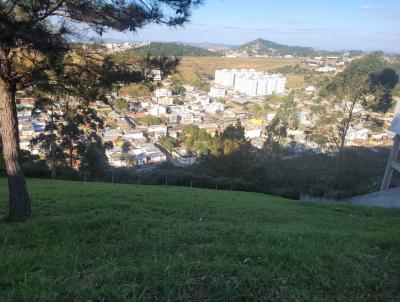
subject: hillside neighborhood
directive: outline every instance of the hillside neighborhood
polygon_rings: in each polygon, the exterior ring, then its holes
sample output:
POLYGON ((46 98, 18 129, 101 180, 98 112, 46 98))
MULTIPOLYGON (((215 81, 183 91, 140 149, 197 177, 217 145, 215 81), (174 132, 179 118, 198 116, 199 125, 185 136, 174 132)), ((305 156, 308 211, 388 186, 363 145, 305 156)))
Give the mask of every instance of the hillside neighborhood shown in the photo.
POLYGON ((166 0, 0 0, 0 302, 228 302, 259 301, 294 302, 400 302, 400 6, 399 0, 360 1, 166 0))
MULTIPOLYGON (((319 153, 328 151, 330 146, 321 144, 309 138, 317 119, 312 109, 319 100, 318 88, 311 84, 304 83, 302 87, 293 89, 287 88, 287 77, 283 74, 270 74, 252 69, 216 69, 212 80, 207 80, 206 91, 193 85, 176 83, 171 76, 161 77, 161 70, 154 70, 156 87, 153 91, 138 97, 119 91, 106 95, 106 100, 92 100, 90 106, 106 123, 106 127, 99 133, 103 141, 111 143, 112 148, 107 149, 106 153, 111 166, 122 167, 151 168, 166 161, 178 166, 195 164, 204 154, 184 145, 182 138, 185 125, 194 125, 212 136, 223 132, 225 128, 239 121, 245 130, 245 136, 251 143, 255 149, 262 149, 268 135, 266 127, 274 118, 284 99, 289 98, 294 102, 299 125, 287 131, 287 144, 290 148, 290 153, 294 156, 307 152, 319 153), (163 146, 164 137, 173 140, 174 149, 163 146), (116 108, 116 100, 126 103, 126 109, 116 108), (177 84, 180 90, 176 91, 177 84)), ((44 131, 52 114, 63 114, 56 111, 52 113, 35 109, 35 98, 22 90, 17 96, 18 115, 20 136, 20 148, 35 155, 43 156, 41 145, 31 142, 44 131)), ((384 115, 366 111, 358 105, 354 110, 362 115, 361 119, 350 127, 346 141, 349 146, 374 146, 388 144, 394 135, 387 129, 392 117, 391 113, 384 115)), ((314 69, 316 73, 339 73, 352 59, 346 53, 339 57, 323 56, 304 59, 302 64, 308 68, 314 69)), ((68 101, 72 107, 75 101, 72 96, 68 101)), ((107 48, 113 47, 107 44, 107 48)))

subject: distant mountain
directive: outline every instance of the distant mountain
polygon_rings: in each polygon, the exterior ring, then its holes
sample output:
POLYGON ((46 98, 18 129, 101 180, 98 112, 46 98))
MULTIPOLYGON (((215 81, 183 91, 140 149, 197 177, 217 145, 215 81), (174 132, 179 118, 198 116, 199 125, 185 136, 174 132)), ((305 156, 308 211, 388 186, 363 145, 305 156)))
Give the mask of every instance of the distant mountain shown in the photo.
POLYGON ((150 54, 150 55, 159 56, 163 55, 168 56, 195 56, 199 57, 208 56, 220 56, 223 54, 218 51, 211 51, 207 49, 180 43, 172 43, 154 42, 149 45, 129 50, 129 52, 141 55, 145 55, 150 54))
POLYGON ((327 52, 313 48, 309 47, 295 46, 291 46, 277 43, 267 40, 262 39, 258 39, 253 41, 249 42, 238 47, 234 50, 245 52, 250 56, 263 55, 270 55, 275 56, 279 55, 284 56, 284 55, 303 56, 311 56, 318 55, 322 53, 327 53, 327 52))

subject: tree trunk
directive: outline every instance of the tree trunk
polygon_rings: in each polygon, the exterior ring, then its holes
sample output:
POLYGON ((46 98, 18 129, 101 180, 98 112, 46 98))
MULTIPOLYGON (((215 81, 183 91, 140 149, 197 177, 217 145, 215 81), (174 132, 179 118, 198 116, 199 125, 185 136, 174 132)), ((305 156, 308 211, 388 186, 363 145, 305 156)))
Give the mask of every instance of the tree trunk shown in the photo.
POLYGON ((72 170, 73 168, 73 152, 72 141, 70 138, 69 142, 70 146, 69 153, 69 165, 72 170))
POLYGON ((341 154, 344 149, 347 136, 349 128, 353 118, 353 113, 356 103, 357 99, 353 99, 351 105, 349 109, 349 111, 346 124, 345 125, 342 136, 341 136, 340 153, 341 154))
POLYGON ((54 180, 56 177, 55 158, 55 143, 54 124, 54 107, 52 104, 51 109, 51 147, 50 145, 51 151, 51 178, 54 180))
POLYGON ((19 139, 17 113, 15 99, 15 86, 4 82, 0 80, 0 131, 2 139, 3 152, 8 179, 9 191, 9 209, 8 218, 9 220, 18 221, 24 220, 31 215, 31 205, 25 180, 22 173, 21 166, 19 139))

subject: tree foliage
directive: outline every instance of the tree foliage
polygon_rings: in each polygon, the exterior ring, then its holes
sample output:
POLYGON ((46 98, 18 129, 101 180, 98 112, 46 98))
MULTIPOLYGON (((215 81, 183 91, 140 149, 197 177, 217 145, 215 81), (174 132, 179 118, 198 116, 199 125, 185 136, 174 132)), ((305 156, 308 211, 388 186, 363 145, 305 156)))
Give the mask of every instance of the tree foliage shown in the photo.
POLYGON ((327 143, 331 143, 340 150, 344 148, 347 136, 352 123, 360 119, 363 110, 369 110, 379 112, 387 112, 392 106, 392 92, 398 82, 398 75, 390 66, 388 62, 383 59, 380 54, 374 53, 363 58, 354 60, 346 67, 344 71, 328 81, 323 85, 320 91, 321 97, 327 101, 322 101, 320 106, 315 106, 316 126, 314 130, 319 141, 327 143))
POLYGON ((296 102, 294 100, 294 95, 290 95, 285 98, 280 106, 271 122, 266 126, 267 139, 264 145, 264 151, 266 151, 267 155, 277 158, 281 155, 284 150, 286 146, 286 141, 289 129, 297 129, 300 123, 298 115, 298 110, 296 102))
POLYGON ((49 112, 50 116, 50 122, 45 126, 45 131, 31 141, 32 145, 38 145, 45 155, 50 167, 68 166, 70 168, 78 168, 82 167, 83 171, 94 174, 107 165, 107 160, 104 152, 103 157, 100 156, 101 152, 105 150, 101 139, 97 134, 98 131, 103 129, 103 120, 97 116, 96 111, 90 108, 83 102, 72 101, 68 98, 56 97, 52 99, 38 99, 34 110, 40 109, 49 112), (98 147, 97 166, 85 161, 87 160, 93 162, 95 147, 98 147))
POLYGON ((204 92, 208 92, 210 89, 210 85, 208 81, 204 79, 200 78, 195 81, 194 86, 198 89, 204 92))
POLYGON ((158 139, 158 143, 162 146, 167 150, 171 152, 174 148, 176 148, 178 144, 176 140, 172 137, 168 136, 162 136, 158 139))
POLYGON ((188 56, 202 57, 204 56, 208 57, 221 56, 221 53, 213 52, 203 48, 183 44, 175 43, 170 43, 154 42, 149 45, 127 51, 127 53, 130 53, 134 55, 140 55, 163 56, 179 56, 177 57, 188 56))
POLYGON ((78 95, 83 93, 91 98, 96 94, 92 88, 99 86, 111 85, 118 81, 125 82, 141 76, 140 70, 120 68, 111 60, 86 51, 86 47, 68 43, 66 36, 81 36, 73 28, 90 29, 101 35, 109 29, 120 31, 135 31, 148 24, 153 23, 175 26, 181 25, 188 21, 192 8, 200 4, 201 0, 145 0, 141 1, 65 0, 10 0, 0 2, 0 95, 4 98, 0 115, 1 132, 5 162, 8 175, 10 192, 10 219, 24 219, 30 215, 30 202, 19 159, 20 155, 18 133, 18 124, 14 97, 17 89, 41 85, 41 89, 49 88, 54 90, 51 84, 55 83, 59 89, 75 91, 78 95), (92 80, 92 85, 81 86, 82 76, 88 80, 92 80), (116 77, 114 71, 118 71, 116 77))
POLYGON ((127 112, 129 109, 129 103, 123 98, 118 98, 114 101, 114 105, 115 109, 116 109, 121 112, 127 112))
POLYGON ((184 125, 182 133, 180 138, 183 142, 184 146, 190 150, 197 153, 199 155, 205 153, 207 153, 212 150, 216 151, 215 146, 215 139, 208 132, 202 129, 195 125, 191 124, 189 125, 184 125))
POLYGON ((176 95, 181 96, 185 94, 186 92, 186 90, 184 86, 178 83, 177 83, 172 86, 172 91, 173 95, 176 95))

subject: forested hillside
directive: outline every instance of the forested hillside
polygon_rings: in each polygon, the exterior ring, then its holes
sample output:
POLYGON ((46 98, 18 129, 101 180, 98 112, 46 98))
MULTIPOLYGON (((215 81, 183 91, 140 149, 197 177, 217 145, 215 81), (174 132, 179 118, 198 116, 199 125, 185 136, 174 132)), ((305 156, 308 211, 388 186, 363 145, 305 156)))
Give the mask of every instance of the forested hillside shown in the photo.
POLYGON ((322 51, 310 47, 292 46, 277 43, 267 40, 262 39, 258 39, 253 41, 249 42, 238 47, 238 50, 247 51, 249 55, 279 55, 308 56, 312 56, 317 55, 322 53, 322 51))
POLYGON ((149 45, 138 48, 133 49, 126 51, 131 53, 141 55, 164 56, 194 56, 203 57, 207 56, 214 57, 219 56, 222 54, 217 52, 212 52, 206 49, 198 47, 192 46, 176 43, 170 43, 154 42, 149 45))

